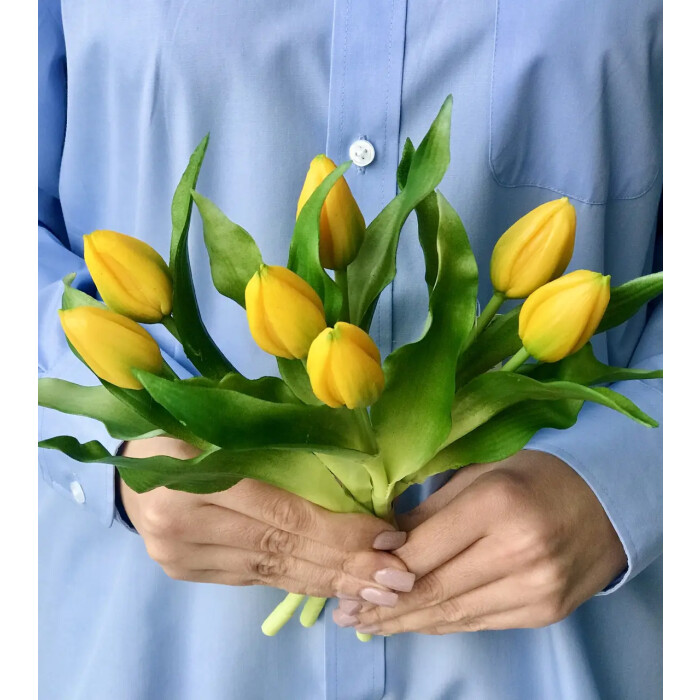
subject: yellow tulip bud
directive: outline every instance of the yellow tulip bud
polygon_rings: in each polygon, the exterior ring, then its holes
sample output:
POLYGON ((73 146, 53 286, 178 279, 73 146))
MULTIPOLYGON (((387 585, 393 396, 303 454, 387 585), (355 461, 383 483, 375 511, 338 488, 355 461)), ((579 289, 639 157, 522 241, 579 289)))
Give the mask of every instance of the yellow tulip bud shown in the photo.
POLYGON ((130 236, 107 230, 98 230, 84 237, 84 258, 98 291, 109 308, 134 320, 145 323, 155 323, 171 313, 173 288, 168 266, 160 255, 148 244, 130 236))
MULTIPOLYGON (((364 238, 365 230, 365 221, 345 179, 341 177, 331 189, 322 207, 320 219, 320 262, 325 269, 344 270, 355 258, 364 238)), ((304 205, 319 185, 336 167, 335 163, 322 153, 312 160, 298 201, 297 218, 304 205)))
POLYGON ((575 352, 585 345, 595 332, 604 314, 610 299, 610 276, 586 270, 579 270, 568 274, 537 289, 523 304, 519 317, 519 335, 527 352, 537 359, 546 362, 555 362, 575 352))
POLYGON ((369 406, 377 400, 383 391, 385 382, 379 350, 368 334, 357 326, 343 322, 337 322, 333 329, 327 328, 314 340, 309 351, 307 369, 313 392, 321 401, 332 407, 346 406, 351 409, 369 406))
POLYGON ((159 347, 150 334, 134 321, 107 309, 89 306, 59 311, 60 321, 66 336, 92 371, 100 378, 122 388, 129 389, 143 389, 142 385, 131 372, 132 369, 142 369, 154 373, 160 372, 163 362, 159 347))
POLYGON ((494 248, 491 260, 491 279, 494 289, 509 298, 525 298, 542 285, 560 276, 570 262, 574 247, 576 223, 576 212, 567 197, 538 206, 513 224, 501 237, 494 248))
POLYGON ((305 357, 313 340, 326 326, 324 308, 321 299, 311 286, 302 278, 287 268, 278 266, 268 266, 263 264, 247 284, 245 292, 246 311, 251 333, 255 341, 264 351, 280 357, 301 359, 305 357))

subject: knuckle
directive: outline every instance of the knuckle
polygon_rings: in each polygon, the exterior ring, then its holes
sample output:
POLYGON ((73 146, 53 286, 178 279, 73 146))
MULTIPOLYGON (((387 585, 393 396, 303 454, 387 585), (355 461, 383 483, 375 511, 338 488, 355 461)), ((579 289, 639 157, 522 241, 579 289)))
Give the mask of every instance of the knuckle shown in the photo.
POLYGON ((429 606, 438 604, 445 599, 446 595, 444 585, 439 576, 433 572, 429 572, 419 579, 414 586, 414 594, 419 598, 420 602, 429 606))
POLYGON ((465 612, 462 607, 461 603, 456 599, 452 598, 439 603, 438 607, 441 613, 443 620, 448 623, 456 623, 462 621, 465 616, 465 612))
POLYGON ((461 625, 461 630, 467 632, 476 632, 486 630, 487 626, 482 619, 476 617, 474 618, 462 620, 461 625))
POLYGON ((265 581, 283 576, 286 572, 287 567, 286 562, 287 560, 275 554, 267 553, 253 560, 252 565, 252 573, 255 579, 265 581))
POLYGON ((526 496, 526 485, 521 475, 513 471, 505 469, 489 472, 478 478, 482 486, 486 491, 486 495, 489 499, 493 508, 500 512, 514 513, 519 510, 526 496))
POLYGON ((166 565, 161 567, 168 577, 174 580, 182 580, 180 581, 190 580, 190 573, 186 570, 178 567, 166 565))
POLYGON ((308 511, 304 504, 301 500, 293 500, 289 495, 281 495, 265 499, 262 508, 262 516, 265 521, 273 523, 279 528, 290 531, 296 532, 305 530, 309 527, 310 521, 310 516, 308 511))
POLYGON ((261 539, 260 548, 262 551, 274 554, 282 554, 287 553, 291 550, 292 535, 288 531, 277 528, 273 526, 269 526, 265 531, 261 539))
POLYGON ((150 538, 145 541, 146 550, 150 558, 162 565, 172 565, 176 559, 175 551, 170 542, 157 538, 150 538))
POLYGON ((154 503, 144 511, 142 516, 144 529, 148 532, 155 535, 167 535, 174 536, 180 533, 180 520, 175 512, 157 503, 154 503))

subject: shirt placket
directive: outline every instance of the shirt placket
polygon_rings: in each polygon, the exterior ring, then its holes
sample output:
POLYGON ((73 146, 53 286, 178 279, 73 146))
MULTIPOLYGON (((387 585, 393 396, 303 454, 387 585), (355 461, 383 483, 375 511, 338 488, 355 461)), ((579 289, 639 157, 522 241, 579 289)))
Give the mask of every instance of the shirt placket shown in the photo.
MULTIPOLYGON (((396 194, 396 170, 400 155, 399 133, 407 0, 335 0, 333 21, 328 126, 326 152, 337 164, 352 158, 354 163, 345 176, 368 224, 396 194)), ((384 693, 385 667, 384 638, 376 637, 367 643, 360 642, 352 629, 339 629, 330 615, 334 602, 325 616, 326 632, 326 697, 330 700, 367 700, 382 697, 384 693)), ((384 358, 392 349, 392 285, 380 296, 371 331, 384 358)))

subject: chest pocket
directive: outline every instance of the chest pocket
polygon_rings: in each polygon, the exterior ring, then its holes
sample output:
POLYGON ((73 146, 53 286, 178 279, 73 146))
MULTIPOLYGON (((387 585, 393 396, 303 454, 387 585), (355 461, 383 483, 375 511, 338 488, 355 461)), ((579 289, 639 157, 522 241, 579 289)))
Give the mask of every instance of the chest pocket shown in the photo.
POLYGON ((634 199, 652 188, 661 168, 661 0, 621 0, 596 2, 583 0, 539 0, 535 3, 518 0, 499 0, 497 12, 491 98, 490 163, 496 181, 504 187, 539 186, 589 204, 602 204, 611 199, 634 199))

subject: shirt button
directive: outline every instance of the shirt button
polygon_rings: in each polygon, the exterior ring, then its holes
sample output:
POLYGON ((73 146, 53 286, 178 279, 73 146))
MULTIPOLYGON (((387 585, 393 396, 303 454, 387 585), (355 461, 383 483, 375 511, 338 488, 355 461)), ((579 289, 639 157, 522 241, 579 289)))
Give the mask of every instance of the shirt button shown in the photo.
POLYGON ((85 503, 86 498, 83 490, 81 486, 78 481, 72 481, 69 486, 72 496, 76 503, 81 504, 85 503))
POLYGON ((363 139, 359 139, 350 146, 349 153, 351 159, 354 164, 360 167, 366 166, 372 163, 375 157, 375 150, 372 144, 368 141, 363 139))

